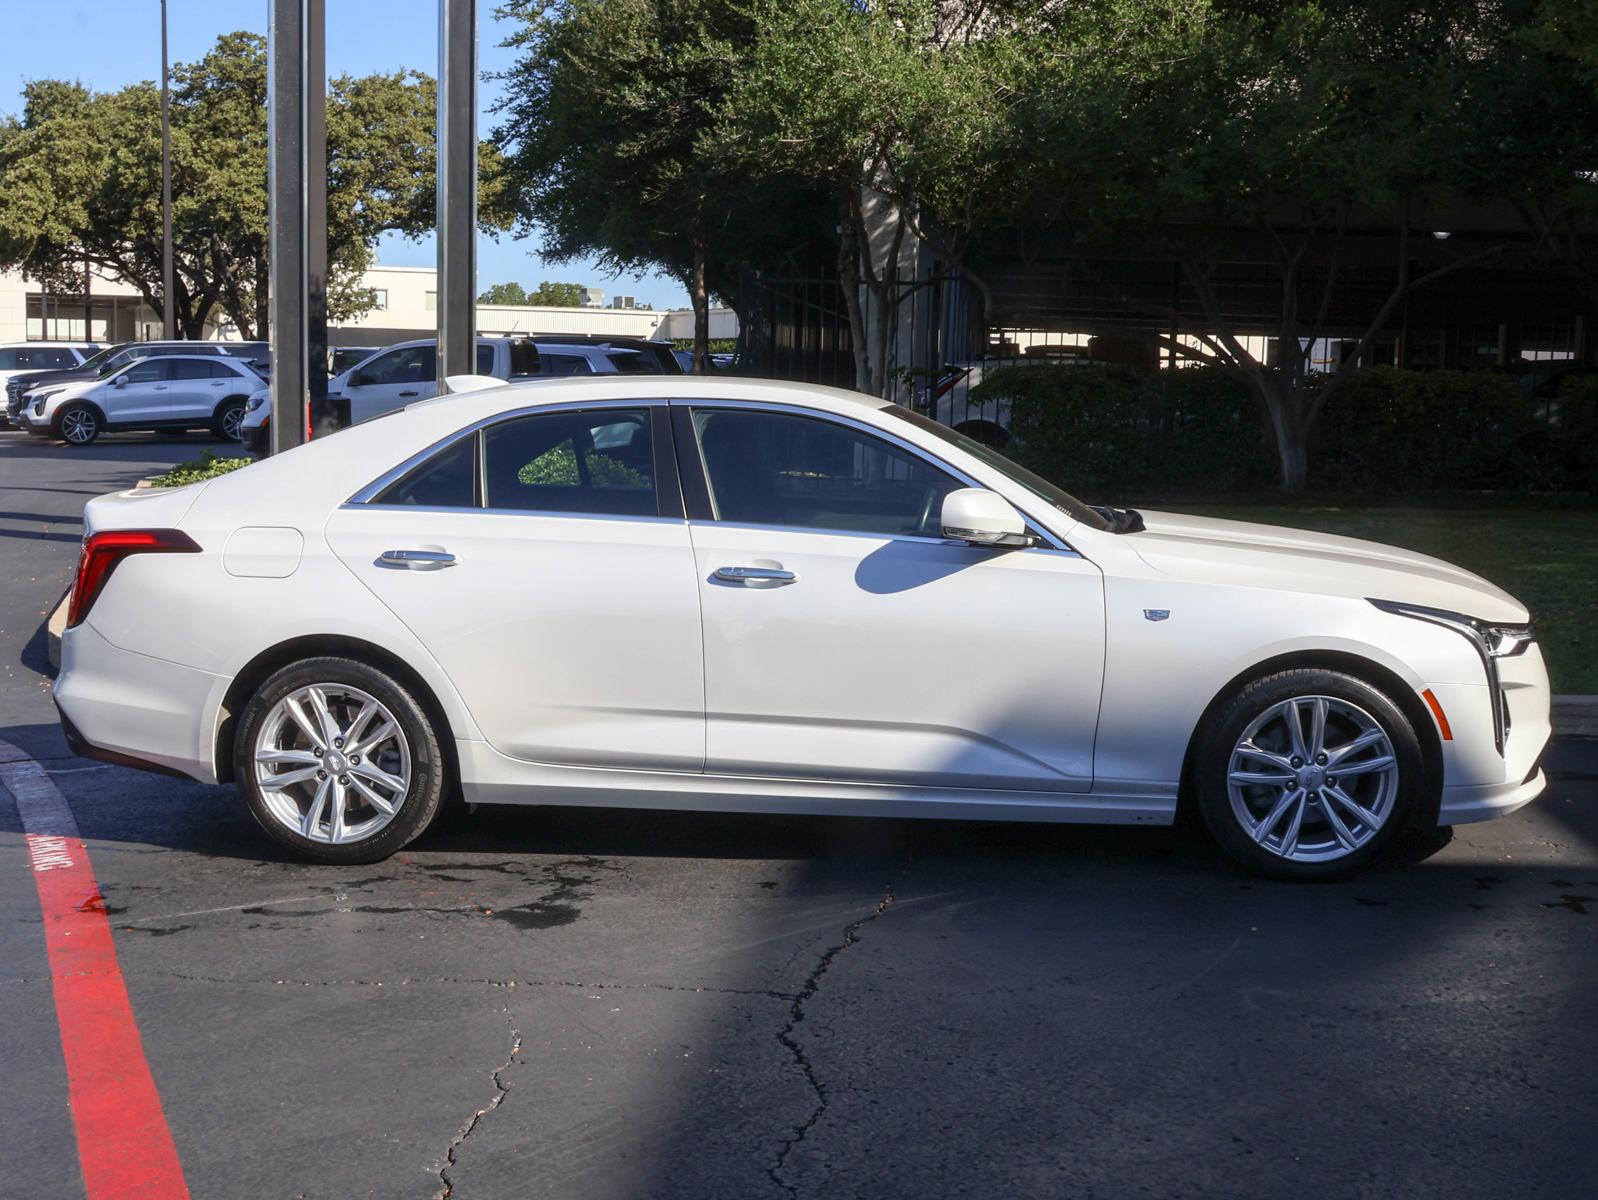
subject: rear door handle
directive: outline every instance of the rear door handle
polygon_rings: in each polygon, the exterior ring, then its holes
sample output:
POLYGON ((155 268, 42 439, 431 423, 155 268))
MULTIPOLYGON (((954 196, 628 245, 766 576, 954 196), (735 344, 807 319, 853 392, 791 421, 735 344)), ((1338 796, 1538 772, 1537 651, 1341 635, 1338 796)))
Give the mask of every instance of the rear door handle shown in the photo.
POLYGON ((379 561, 388 565, 405 567, 411 569, 434 569, 455 565, 458 560, 455 555, 447 552, 415 549, 397 549, 384 551, 379 557, 379 561))
POLYGON ((401 398, 415 397, 419 395, 419 391, 402 391, 398 393, 401 398))
POLYGON ((717 569, 714 573, 716 578, 728 582, 771 582, 781 584, 797 582, 798 576, 795 572, 782 569, 746 566, 726 566, 717 569))

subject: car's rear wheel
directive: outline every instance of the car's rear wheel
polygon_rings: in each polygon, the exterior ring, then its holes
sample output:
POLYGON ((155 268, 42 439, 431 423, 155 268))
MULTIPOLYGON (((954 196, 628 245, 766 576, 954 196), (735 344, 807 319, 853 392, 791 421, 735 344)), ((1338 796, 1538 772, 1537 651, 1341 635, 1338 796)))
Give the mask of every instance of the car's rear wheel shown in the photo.
POLYGON ((212 422, 211 431, 217 439, 232 442, 242 442, 242 424, 245 414, 246 404, 243 399, 234 398, 225 401, 216 409, 212 422))
POLYGON ((390 674, 356 660, 328 656, 290 665, 270 677, 247 705, 239 723, 235 746, 235 772, 240 793, 251 813, 269 836, 304 856, 323 862, 364 863, 385 859, 423 832, 438 812, 446 781, 438 730, 414 695, 390 674))
POLYGON ((1381 856, 1413 821, 1427 792, 1421 746, 1409 719, 1388 695, 1353 675, 1324 669, 1299 669, 1278 673, 1248 684, 1220 708, 1201 735, 1194 779, 1201 814, 1218 844, 1243 866, 1270 877, 1306 881, 1340 878, 1357 871, 1381 856))
POLYGON ((102 421, 97 411, 89 404, 68 404, 57 413, 52 423, 53 431, 59 439, 73 446, 85 446, 96 440, 102 430, 102 421))

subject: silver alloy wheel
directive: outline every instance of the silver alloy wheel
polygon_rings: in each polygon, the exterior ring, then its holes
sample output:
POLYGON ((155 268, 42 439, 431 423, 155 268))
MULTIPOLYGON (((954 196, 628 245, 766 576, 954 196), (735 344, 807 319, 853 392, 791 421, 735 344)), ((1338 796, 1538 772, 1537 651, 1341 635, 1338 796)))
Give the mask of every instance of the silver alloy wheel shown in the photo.
POLYGON ((70 444, 78 445, 85 444, 92 440, 96 432, 97 423, 92 413, 84 409, 73 409, 64 414, 61 423, 61 437, 70 444))
POLYGON ((253 749, 255 776, 267 809, 286 828, 310 840, 334 845, 360 841, 380 831, 392 821, 409 794, 412 777, 411 753, 405 733, 389 708, 365 691, 338 682, 303 686, 277 701, 262 722, 253 749))
POLYGON ((1399 784, 1398 760, 1388 734, 1368 711, 1337 697, 1316 695, 1297 697, 1274 704, 1249 723, 1235 745, 1228 767, 1228 789, 1233 815, 1258 845, 1279 857, 1295 862, 1322 862, 1342 857, 1371 842, 1395 808, 1399 784))
POLYGON ((235 405, 224 411, 221 424, 223 437, 228 440, 237 441, 241 440, 241 427, 246 412, 242 405, 235 405))

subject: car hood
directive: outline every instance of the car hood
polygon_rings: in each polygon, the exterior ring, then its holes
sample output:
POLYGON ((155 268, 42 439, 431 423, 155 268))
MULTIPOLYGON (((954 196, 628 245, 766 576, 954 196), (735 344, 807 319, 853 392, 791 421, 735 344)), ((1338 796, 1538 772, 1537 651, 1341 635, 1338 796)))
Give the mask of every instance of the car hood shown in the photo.
POLYGON ((97 376, 95 371, 84 371, 82 368, 62 369, 35 371, 13 374, 7 383, 19 385, 24 392, 41 385, 92 380, 97 376))
POLYGON ((1526 607, 1494 584, 1445 561, 1389 545, 1283 527, 1162 512, 1142 512, 1147 529, 1126 539, 1147 565, 1164 574, 1204 582, 1397 601, 1464 613, 1487 621, 1517 623, 1530 619, 1526 607))

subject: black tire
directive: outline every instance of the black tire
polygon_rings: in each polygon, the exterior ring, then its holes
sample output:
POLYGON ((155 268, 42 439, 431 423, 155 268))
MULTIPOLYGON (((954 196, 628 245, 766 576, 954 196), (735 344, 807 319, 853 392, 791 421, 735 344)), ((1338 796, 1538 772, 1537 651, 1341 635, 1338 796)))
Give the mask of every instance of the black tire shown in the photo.
MULTIPOLYGON (((441 732, 411 690, 387 673, 361 661, 342 657, 318 657, 293 664, 274 673, 248 702, 238 724, 234 747, 235 776, 239 793, 254 818, 268 836, 303 857, 326 863, 352 864, 373 863, 387 858, 423 833, 439 813, 446 786, 446 769, 440 742, 441 732), (342 686, 360 690, 386 707, 403 735, 410 758, 410 783, 387 823, 363 838, 336 844, 311 838, 289 828, 273 810, 258 780, 253 748, 281 700, 311 685, 327 685, 331 692, 342 686)), ((274 796, 291 795, 284 789, 273 789, 274 796)), ((363 804, 357 797, 351 807, 363 804)), ((305 788, 319 786, 308 781, 305 788)))
POLYGON ((104 422, 99 412, 92 405, 85 403, 72 403, 65 406, 55 414, 50 428, 56 438, 72 446, 86 446, 95 441, 103 430, 104 422))
MULTIPOLYGON (((1420 741, 1409 719, 1387 694, 1354 675, 1326 669, 1294 669, 1252 681, 1220 705, 1198 734, 1193 775, 1195 797, 1206 827, 1223 850, 1244 868, 1271 878, 1302 882, 1327 881, 1351 876, 1383 856, 1415 826, 1418 817, 1426 812, 1428 785, 1420 741), (1257 842, 1236 811, 1229 782, 1233 754, 1249 725, 1286 700, 1324 697, 1343 706, 1328 721, 1350 720, 1350 708, 1372 721, 1386 736, 1398 771, 1378 827, 1358 845, 1322 861, 1298 861, 1281 855, 1287 830, 1275 835, 1276 848, 1257 842)), ((1314 828, 1320 838, 1336 838, 1328 817, 1320 806, 1335 807, 1328 794, 1312 790, 1304 809, 1303 828, 1314 828)), ((1271 784, 1256 791, 1240 787, 1245 809, 1271 807, 1271 784)), ((1339 803, 1334 812, 1357 837, 1366 829, 1339 803)), ((1341 786, 1376 787, 1351 771, 1341 786)), ((1349 758, 1350 763, 1367 754, 1387 757, 1380 746, 1349 758)), ((1261 772, 1288 769, 1260 763, 1261 772)))
POLYGON ((235 397, 224 400, 215 410, 210 428, 213 436, 219 440, 235 443, 242 443, 243 439, 240 425, 244 417, 246 402, 243 398, 235 397))

